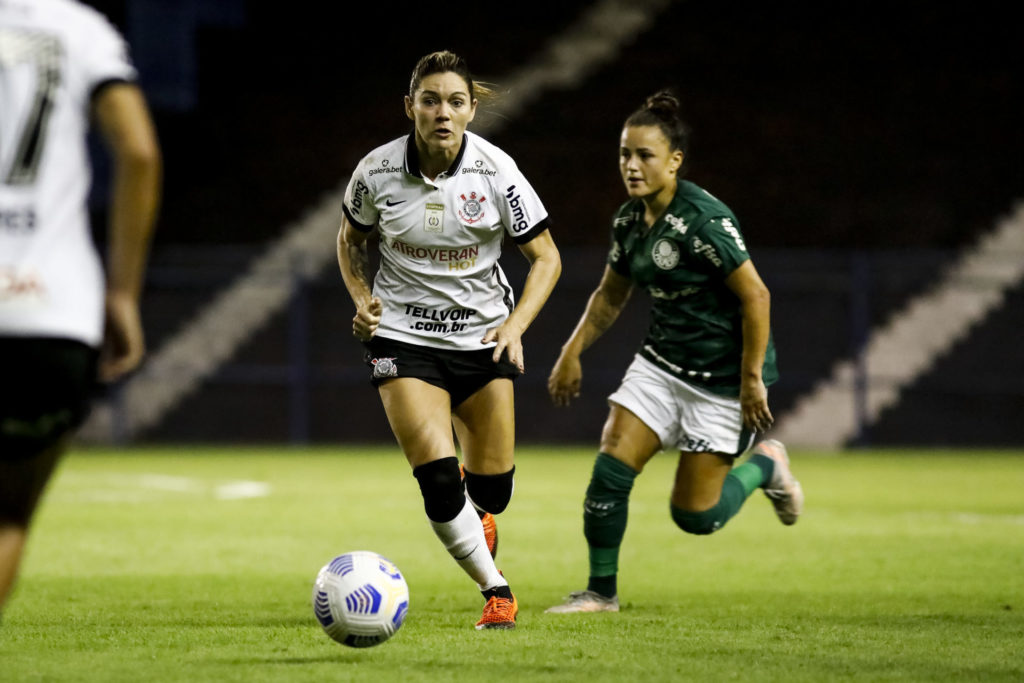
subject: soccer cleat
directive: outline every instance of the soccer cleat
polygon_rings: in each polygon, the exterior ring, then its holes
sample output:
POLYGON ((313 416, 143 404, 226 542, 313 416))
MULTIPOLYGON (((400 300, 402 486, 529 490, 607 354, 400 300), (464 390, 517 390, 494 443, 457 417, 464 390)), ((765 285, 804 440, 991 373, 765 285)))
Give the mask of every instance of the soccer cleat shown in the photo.
POLYGON ((481 619, 475 625, 476 630, 493 629, 513 629, 516 625, 516 618, 518 611, 518 602, 514 595, 511 599, 494 596, 489 599, 484 608, 481 619))
POLYGON ((490 513, 485 513, 480 517, 488 550, 493 558, 495 559, 498 545, 498 535, 495 517, 490 513))
POLYGON ((788 456, 785 446, 777 440, 771 439, 760 442, 754 451, 772 459, 775 463, 771 479, 763 488, 765 494, 771 501, 778 517, 783 524, 788 525, 794 524, 802 512, 804 500, 804 496, 801 485, 794 477, 790 469, 788 456))
POLYGON ((563 604, 553 606, 545 610, 546 613, 557 613, 561 614, 570 613, 611 612, 619 612, 618 596, 607 597, 590 590, 572 592, 565 600, 563 604))

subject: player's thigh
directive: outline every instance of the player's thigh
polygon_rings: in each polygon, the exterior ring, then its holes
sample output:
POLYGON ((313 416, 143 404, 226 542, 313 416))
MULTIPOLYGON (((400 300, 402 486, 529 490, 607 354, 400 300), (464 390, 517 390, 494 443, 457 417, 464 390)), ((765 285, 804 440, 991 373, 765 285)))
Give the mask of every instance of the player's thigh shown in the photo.
POLYGON ((381 383, 378 388, 390 426, 409 463, 413 468, 441 458, 456 456, 451 427, 451 412, 449 395, 446 390, 415 378, 394 378, 381 383))
POLYGON ((651 458, 661 450, 661 442, 659 437, 647 424, 631 411, 612 401, 609 413, 602 430, 600 445, 600 450, 621 461, 640 472, 651 458))
POLYGON ((673 505, 687 511, 701 511, 709 509, 718 503, 725 478, 731 470, 733 463, 733 456, 725 454, 706 452, 691 452, 681 451, 671 498, 673 505))
POLYGON ((492 380, 459 404, 454 411, 452 421, 463 455, 467 469, 476 474, 499 474, 507 472, 513 467, 515 438, 513 381, 505 377, 492 380))
POLYGON ((66 449, 67 438, 61 438, 33 454, 21 457, 0 459, 0 525, 9 525, 21 528, 27 528, 44 490, 54 471, 61 456, 66 449))
POLYGON ((97 350, 71 339, 28 337, 21 338, 0 336, 0 459, 34 456, 41 453, 73 431, 87 416, 96 380, 97 350))

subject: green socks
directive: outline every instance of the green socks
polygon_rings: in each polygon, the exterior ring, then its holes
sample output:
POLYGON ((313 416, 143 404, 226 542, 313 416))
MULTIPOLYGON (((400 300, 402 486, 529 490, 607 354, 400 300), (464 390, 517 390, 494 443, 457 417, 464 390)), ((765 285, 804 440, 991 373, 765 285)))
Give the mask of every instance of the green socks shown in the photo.
MULTIPOLYGON (((629 496, 638 472, 608 454, 601 452, 596 458, 584 505, 584 531, 589 549, 590 574, 587 589, 612 598, 617 592, 617 576, 619 552, 627 524, 629 496)), ((748 461, 732 470, 726 477, 719 502, 709 510, 697 512, 686 511, 671 505, 671 516, 678 526, 689 533, 709 534, 720 528, 738 512, 751 493, 769 481, 774 469, 774 461, 766 456, 755 453, 748 461)))
POLYGON ((683 510, 670 504, 671 515, 676 524, 686 532, 701 535, 710 534, 719 529, 738 512, 751 493, 769 481, 774 468, 774 461, 763 455, 755 454, 745 463, 734 468, 726 477, 718 503, 710 509, 696 512, 683 510))
POLYGON ((609 597, 615 596, 619 550, 626 528, 628 513, 628 500, 637 472, 612 456, 602 452, 597 456, 584 504, 584 533, 589 546, 590 578, 588 589, 609 597))

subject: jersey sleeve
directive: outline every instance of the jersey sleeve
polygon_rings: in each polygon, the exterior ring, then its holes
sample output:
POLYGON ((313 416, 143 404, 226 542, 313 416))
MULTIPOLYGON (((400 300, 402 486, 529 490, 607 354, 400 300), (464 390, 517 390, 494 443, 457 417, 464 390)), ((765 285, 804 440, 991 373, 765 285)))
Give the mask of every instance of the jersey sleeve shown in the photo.
POLYGON ((630 277, 630 268, 626 250, 621 240, 622 235, 619 230, 613 229, 611 233, 611 244, 607 258, 607 264, 614 272, 625 277, 630 277))
POLYGON ((379 212, 374 204, 370 189, 368 185, 365 170, 366 162, 364 158, 353 173, 346 189, 343 204, 343 210, 350 223, 357 229, 366 232, 372 231, 379 217, 379 212))
POLYGON ((504 187, 498 200, 499 211, 507 232, 517 244, 525 244, 549 227, 548 214, 538 195, 520 171, 514 167, 504 174, 504 187))
POLYGON ((723 279, 750 258, 743 238, 738 226, 731 217, 713 217, 694 233, 688 243, 695 266, 706 272, 718 274, 723 279))
POLYGON ((124 82, 136 82, 138 75, 136 69, 131 59, 127 43, 114 27, 107 19, 98 14, 89 16, 91 25, 87 33, 88 39, 80 42, 81 49, 76 58, 88 92, 93 96, 105 86, 113 83, 124 82))

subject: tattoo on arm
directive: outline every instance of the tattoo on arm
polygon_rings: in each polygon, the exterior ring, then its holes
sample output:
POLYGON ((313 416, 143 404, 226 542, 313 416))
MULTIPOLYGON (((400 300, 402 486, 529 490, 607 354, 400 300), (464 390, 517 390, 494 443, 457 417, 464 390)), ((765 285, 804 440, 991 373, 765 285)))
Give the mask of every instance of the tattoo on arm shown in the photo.
POLYGON ((593 295, 588 307, 582 326, 581 334, 582 350, 586 349, 609 329, 618 317, 625 305, 628 296, 617 302, 611 300, 601 292, 597 291, 593 295))
POLYGON ((369 289, 370 283, 368 274, 369 270, 369 266, 368 251, 366 241, 359 244, 351 244, 348 246, 350 262, 353 275, 364 285, 369 289))

